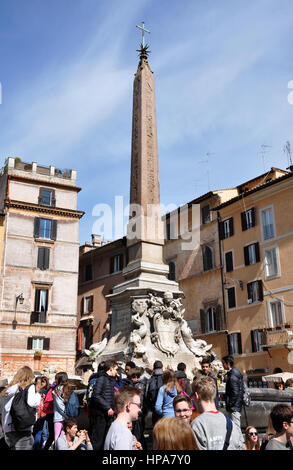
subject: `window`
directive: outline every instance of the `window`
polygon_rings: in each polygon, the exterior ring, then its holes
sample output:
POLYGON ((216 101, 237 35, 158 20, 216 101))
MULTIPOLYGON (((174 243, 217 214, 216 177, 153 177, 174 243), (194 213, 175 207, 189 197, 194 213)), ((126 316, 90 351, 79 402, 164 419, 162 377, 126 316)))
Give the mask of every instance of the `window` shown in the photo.
POLYGON ((263 300, 263 290, 262 281, 260 280, 256 281, 255 281, 248 283, 247 282, 248 302, 248 303, 252 303, 263 300))
POLYGON ((36 289, 35 294, 35 312, 47 312, 48 304, 48 289, 36 289))
POLYGON ((30 350, 40 350, 38 351, 45 350, 49 350, 50 344, 50 338, 40 337, 28 337, 27 340, 27 349, 30 350))
POLYGON ((220 331, 222 328, 222 320, 221 307, 222 306, 219 305, 215 306, 211 306, 200 310, 201 327, 202 333, 207 333, 211 332, 220 331))
POLYGON ((55 205, 55 191, 50 189, 44 188, 40 188, 40 191, 38 201, 39 205, 52 206, 54 207, 55 205))
POLYGON ((242 230, 244 231, 249 229, 255 226, 255 208, 252 208, 248 210, 241 213, 242 230))
POLYGON ((273 211, 272 207, 267 209, 263 209, 261 212, 262 228, 263 234, 263 238, 264 240, 272 238, 275 236, 273 212, 273 211))
POLYGON ((266 338, 266 332, 262 330, 256 329, 255 330, 251 330, 251 336, 252 352, 258 352, 262 351, 262 346, 266 344, 267 343, 266 338))
POLYGON ((49 269, 50 248, 44 247, 38 247, 38 254, 37 263, 37 267, 42 270, 46 270, 49 269))
POLYGON ((220 235, 220 239, 225 239, 231 237, 233 234, 234 236, 234 228, 233 217, 230 218, 225 220, 221 222, 220 223, 219 227, 220 235))
POLYGON ((233 271, 234 267, 233 266, 233 254, 231 250, 230 252, 226 252, 225 255, 226 272, 230 272, 233 271))
POLYGON ((208 204, 204 206, 203 206, 201 210, 202 224, 206 224, 206 223, 210 222, 210 205, 208 204))
POLYGON ((87 296, 83 298, 82 297, 81 306, 81 314, 87 314, 92 312, 93 310, 93 295, 89 295, 91 296, 87 296))
POLYGON ((264 251, 264 267, 265 279, 266 279, 279 276, 280 274, 278 259, 278 251, 277 247, 273 247, 271 248, 266 248, 264 251))
POLYGON ((115 256, 110 259, 110 273, 113 273, 121 271, 123 267, 123 255, 121 254, 115 256))
POLYGON ((57 228, 57 220, 52 219, 48 219, 36 217, 35 219, 34 226, 34 237, 36 238, 47 239, 56 240, 57 228))
POLYGON ((268 305, 269 307, 269 323, 272 328, 274 328, 278 325, 282 325, 285 323, 284 318, 283 305, 283 301, 281 300, 272 300, 274 301, 269 301, 268 305))
POLYGON ((237 307, 236 306, 236 300, 235 291, 235 287, 231 287, 227 289, 228 305, 228 307, 229 309, 237 307))
POLYGON ((93 279, 92 272, 92 264, 89 264, 85 266, 85 281, 89 281, 93 279))
POLYGON ((176 280, 176 263, 174 261, 170 261, 168 264, 169 266, 169 270, 168 279, 174 281, 176 280))
POLYGON ((260 243, 255 243, 244 247, 244 257, 245 265, 249 265, 254 264, 260 261, 259 244, 260 243))
POLYGON ((207 245, 202 248, 203 264, 203 270, 206 271, 213 269, 214 265, 213 254, 213 248, 207 245))
POLYGON ((236 332, 238 333, 232 333, 228 335, 228 348, 229 354, 242 354, 241 334, 241 333, 236 332))

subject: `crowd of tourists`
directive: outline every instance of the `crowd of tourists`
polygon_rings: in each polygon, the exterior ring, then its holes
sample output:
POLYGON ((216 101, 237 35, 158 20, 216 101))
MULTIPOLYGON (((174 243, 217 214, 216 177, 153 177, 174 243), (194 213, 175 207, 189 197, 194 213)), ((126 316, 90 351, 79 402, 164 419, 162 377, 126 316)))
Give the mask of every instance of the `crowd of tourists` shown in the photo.
MULTIPOLYGON (((114 451, 125 450, 269 450, 293 450, 293 404, 279 403, 273 407, 268 418, 268 426, 266 434, 261 440, 256 427, 248 426, 243 434, 240 422, 242 408, 245 404, 245 394, 247 390, 241 373, 234 365, 233 356, 226 356, 222 359, 223 367, 227 372, 224 398, 226 410, 225 414, 219 411, 219 391, 217 378, 213 376, 209 358, 203 358, 200 369, 191 383, 186 374, 186 364, 179 363, 175 372, 169 368, 164 369, 161 361, 154 361, 152 376, 146 377, 141 368, 131 361, 126 364, 123 376, 119 374, 119 366, 115 361, 109 360, 100 363, 97 372, 91 375, 81 404, 68 378, 67 372, 58 372, 52 384, 46 376, 34 376, 32 369, 27 366, 20 368, 6 388, 1 393, 1 431, 0 448, 8 450, 76 450, 114 451), (82 404, 88 416, 88 429, 79 429, 79 415, 82 404), (151 441, 146 439, 145 425, 150 413, 152 425, 151 441)), ((285 387, 293 391, 293 381, 289 380, 285 387)))

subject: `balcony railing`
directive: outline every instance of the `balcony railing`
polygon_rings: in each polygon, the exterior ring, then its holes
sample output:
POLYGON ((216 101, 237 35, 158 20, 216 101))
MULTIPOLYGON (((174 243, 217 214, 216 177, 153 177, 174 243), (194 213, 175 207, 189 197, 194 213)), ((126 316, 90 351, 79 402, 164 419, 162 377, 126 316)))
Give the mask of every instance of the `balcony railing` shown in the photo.
POLYGON ((271 347, 279 345, 283 345, 284 346, 291 342, 292 342, 293 345, 293 326, 288 325, 284 326, 285 325, 280 325, 273 328, 266 328, 266 344, 263 344, 263 347, 271 347))

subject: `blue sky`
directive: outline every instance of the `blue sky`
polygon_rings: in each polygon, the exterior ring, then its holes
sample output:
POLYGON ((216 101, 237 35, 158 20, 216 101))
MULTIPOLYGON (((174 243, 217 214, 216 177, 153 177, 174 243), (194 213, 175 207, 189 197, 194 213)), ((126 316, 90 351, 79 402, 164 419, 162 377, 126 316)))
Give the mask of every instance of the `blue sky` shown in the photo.
POLYGON ((286 141, 291 140, 293 128, 293 105, 288 102, 288 84, 293 78, 292 56, 293 4, 291 0, 248 0, 244 1, 220 0, 2 0, 0 6, 0 81, 2 85, 2 103, 0 107, 0 160, 3 164, 7 156, 19 156, 23 161, 76 169, 78 173, 77 184, 82 187, 78 201, 78 208, 86 212, 80 227, 80 244, 90 240, 97 218, 92 212, 97 203, 114 206, 115 196, 122 196, 127 206, 129 198, 132 96, 133 80, 138 61, 137 50, 142 36, 135 25, 143 20, 152 33, 146 38, 151 50, 149 61, 155 77, 161 197, 162 204, 183 204, 210 190, 235 186, 274 166, 286 169, 289 160, 283 150, 286 141))

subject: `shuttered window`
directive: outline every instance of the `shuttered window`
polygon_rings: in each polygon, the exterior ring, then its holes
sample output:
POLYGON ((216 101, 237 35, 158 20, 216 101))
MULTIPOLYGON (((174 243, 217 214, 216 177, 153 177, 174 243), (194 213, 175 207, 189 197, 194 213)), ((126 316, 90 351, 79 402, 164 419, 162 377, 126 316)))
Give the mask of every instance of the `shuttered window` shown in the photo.
POLYGON ((237 307, 236 306, 236 300, 235 291, 235 287, 231 287, 227 289, 228 305, 229 309, 237 307))
POLYGON ((241 333, 236 332, 238 333, 233 333, 229 334, 227 338, 228 344, 228 350, 229 354, 233 355, 236 354, 242 354, 242 350, 241 333))
POLYGON ((210 205, 208 204, 204 206, 203 206, 201 210, 202 222, 202 224, 206 224, 206 223, 210 222, 210 205))
POLYGON ((43 205, 48 206, 55 207, 56 203, 55 196, 55 190, 50 189, 46 188, 40 188, 40 191, 38 201, 39 205, 43 205))
POLYGON ((255 243, 244 247, 244 261, 246 266, 254 264, 260 261, 260 256, 259 243, 255 243))
POLYGON ((255 213, 255 208, 252 208, 248 210, 241 213, 241 217, 242 231, 245 231, 255 226, 256 222, 255 213))
POLYGON ((263 301, 263 285, 261 280, 257 280, 249 283, 247 283, 247 289, 248 299, 248 303, 252 303, 258 301, 263 301))
POLYGON ((219 231, 220 239, 225 239, 230 237, 234 235, 234 226, 233 217, 230 218, 223 221, 219 223, 219 231))
POLYGON ((208 307, 207 309, 201 309, 200 312, 201 329, 202 333, 207 333, 211 332, 220 331, 222 328, 222 310, 221 305, 217 305, 217 306, 208 307))
POLYGON ((27 340, 27 350, 49 350, 50 348, 50 338, 42 337, 28 337, 27 340))
POLYGON ((231 251, 226 253, 225 254, 226 271, 226 272, 230 272, 233 271, 234 267, 233 266, 233 252, 231 251))
POLYGON ((47 239, 56 240, 57 232, 57 220, 53 219, 48 219, 36 217, 34 223, 34 237, 36 238, 47 239))
POLYGON ((202 248, 203 264, 203 270, 206 271, 213 269, 214 266, 213 251, 212 247, 211 247, 207 245, 202 248))
POLYGON ((42 270, 46 270, 49 269, 50 248, 44 247, 38 247, 38 254, 37 263, 37 267, 42 270))

